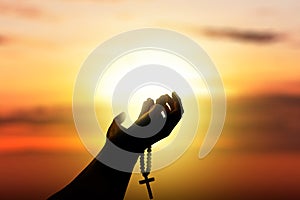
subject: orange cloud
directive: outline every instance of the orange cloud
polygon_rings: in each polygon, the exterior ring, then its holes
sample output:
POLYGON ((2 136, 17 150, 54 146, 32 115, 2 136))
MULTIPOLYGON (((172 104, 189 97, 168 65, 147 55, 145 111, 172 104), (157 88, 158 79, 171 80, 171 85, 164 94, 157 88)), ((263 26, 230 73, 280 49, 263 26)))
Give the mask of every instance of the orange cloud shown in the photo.
POLYGON ((0 12, 1 14, 16 15, 24 17, 33 18, 39 17, 39 16, 43 15, 43 12, 41 10, 34 6, 27 3, 21 3, 20 1, 14 2, 9 1, 11 2, 6 1, 8 2, 1 2, 0 5, 0 12))
POLYGON ((15 125, 22 124, 38 125, 45 124, 65 123, 69 123, 72 122, 72 116, 71 112, 69 108, 64 108, 38 107, 28 109, 24 110, 18 109, 20 110, 15 110, 9 113, 1 114, 0 115, 0 126, 9 124, 13 126, 15 125))
POLYGON ((227 119, 222 137, 225 143, 230 143, 230 145, 224 146, 220 145, 221 149, 225 151, 261 153, 265 152, 269 153, 278 152, 300 152, 300 134, 299 136, 300 128, 299 124, 300 112, 300 96, 296 95, 283 95, 278 94, 276 95, 260 95, 256 97, 249 97, 230 99, 228 103, 227 119))
POLYGON ((4 45, 11 41, 11 39, 10 38, 3 35, 0 35, 0 46, 3 45, 4 45))

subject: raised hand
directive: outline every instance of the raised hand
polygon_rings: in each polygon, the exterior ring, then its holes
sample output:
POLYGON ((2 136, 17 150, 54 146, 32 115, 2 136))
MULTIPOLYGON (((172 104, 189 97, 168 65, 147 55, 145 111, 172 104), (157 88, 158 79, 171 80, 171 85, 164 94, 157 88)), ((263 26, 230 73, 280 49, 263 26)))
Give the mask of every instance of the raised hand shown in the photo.
POLYGON ((125 114, 123 113, 119 114, 113 121, 111 125, 108 130, 107 138, 116 145, 121 148, 133 152, 143 152, 146 148, 169 135, 180 120, 184 111, 183 110, 181 101, 178 95, 174 91, 172 94, 172 98, 166 94, 161 96, 156 100, 155 105, 153 100, 149 98, 144 102, 139 116, 135 123, 127 129, 121 125, 125 118, 125 114))
MULTIPOLYGON (((138 158, 137 154, 132 155, 121 151, 115 151, 115 148, 109 143, 106 144, 100 152, 97 158, 96 158, 69 184, 61 190, 49 197, 49 200, 68 199, 104 199, 119 200, 123 199, 130 179, 132 170, 138 158), (121 171, 101 162, 102 159, 107 159, 111 162, 124 167, 129 171, 121 171)), ((125 120, 125 115, 123 112, 115 118, 108 130, 107 137, 111 142, 120 148, 131 152, 142 153, 146 148, 169 135, 182 117, 183 111, 181 101, 177 94, 173 91, 172 98, 168 95, 163 95, 157 99, 155 103, 152 99, 148 99, 144 102, 138 119, 127 129, 120 124, 125 120), (163 125, 157 129, 156 124, 161 125, 163 125)), ((149 183, 149 179, 145 179, 149 183)))

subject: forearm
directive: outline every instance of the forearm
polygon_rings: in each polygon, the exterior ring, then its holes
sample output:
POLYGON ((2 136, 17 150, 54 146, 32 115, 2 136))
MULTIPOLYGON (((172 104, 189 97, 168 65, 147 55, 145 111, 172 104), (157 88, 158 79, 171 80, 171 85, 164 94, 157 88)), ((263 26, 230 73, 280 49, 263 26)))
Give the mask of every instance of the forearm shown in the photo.
POLYGON ((51 197, 50 199, 103 199, 105 196, 105 199, 112 199, 114 200, 123 199, 131 176, 131 173, 136 162, 139 154, 128 154, 131 156, 124 156, 119 150, 119 149, 112 146, 110 142, 107 142, 97 157, 68 185, 63 189, 51 197), (123 167, 127 171, 120 171, 123 167))

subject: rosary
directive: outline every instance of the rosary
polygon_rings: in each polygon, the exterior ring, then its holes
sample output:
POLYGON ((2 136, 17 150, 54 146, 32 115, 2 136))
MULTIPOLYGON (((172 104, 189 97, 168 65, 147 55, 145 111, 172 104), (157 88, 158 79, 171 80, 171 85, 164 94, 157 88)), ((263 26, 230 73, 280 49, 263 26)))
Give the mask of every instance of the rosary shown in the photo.
POLYGON ((144 178, 144 180, 140 180, 139 183, 142 184, 146 184, 147 189, 149 197, 149 199, 153 199, 152 190, 151 192, 150 182, 153 182, 155 180, 152 176, 152 178, 148 178, 149 173, 150 175, 151 167, 151 146, 147 148, 146 159, 146 169, 145 166, 145 158, 144 153, 141 154, 140 159, 140 168, 142 175, 144 178))

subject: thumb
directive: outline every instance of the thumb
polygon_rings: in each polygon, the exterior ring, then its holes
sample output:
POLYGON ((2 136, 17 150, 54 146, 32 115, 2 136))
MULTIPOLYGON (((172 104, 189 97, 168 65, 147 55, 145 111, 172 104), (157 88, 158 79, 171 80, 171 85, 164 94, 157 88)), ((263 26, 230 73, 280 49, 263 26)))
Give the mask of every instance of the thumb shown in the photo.
POLYGON ((119 131, 123 131, 121 130, 125 128, 121 125, 122 121, 123 123, 126 117, 126 114, 123 112, 121 113, 114 118, 111 125, 110 126, 108 130, 107 137, 108 135, 108 138, 114 137, 119 131))
POLYGON ((149 98, 145 101, 143 102, 145 103, 143 103, 141 111, 138 118, 139 118, 146 113, 152 108, 153 105, 154 107, 154 103, 153 99, 149 98))
POLYGON ((117 124, 119 125, 124 122, 124 121, 126 117, 126 113, 124 112, 122 112, 116 116, 113 121, 117 124))

